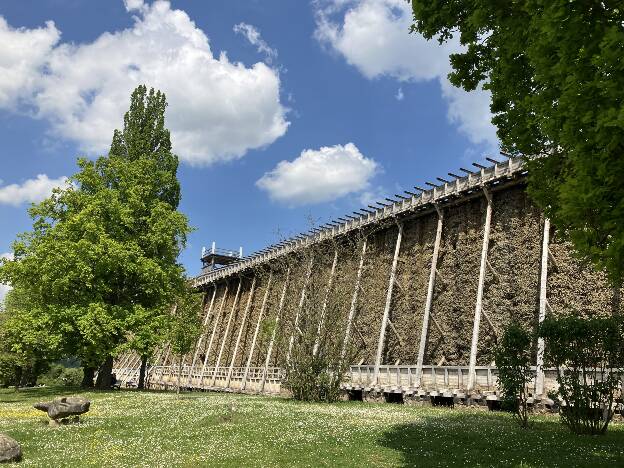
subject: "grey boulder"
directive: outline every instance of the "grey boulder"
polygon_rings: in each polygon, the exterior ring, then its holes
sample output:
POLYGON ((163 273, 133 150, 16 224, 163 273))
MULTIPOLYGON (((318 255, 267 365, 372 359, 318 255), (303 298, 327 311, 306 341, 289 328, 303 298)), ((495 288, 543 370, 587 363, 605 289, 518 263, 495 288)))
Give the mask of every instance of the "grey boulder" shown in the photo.
POLYGON ((33 406, 37 409, 46 412, 50 419, 54 420, 58 420, 86 413, 89 409, 90 405, 90 401, 82 397, 59 397, 48 403, 37 403, 33 406))
POLYGON ((18 442, 10 437, 4 434, 0 433, 0 463, 20 461, 22 457, 22 453, 21 448, 18 442))

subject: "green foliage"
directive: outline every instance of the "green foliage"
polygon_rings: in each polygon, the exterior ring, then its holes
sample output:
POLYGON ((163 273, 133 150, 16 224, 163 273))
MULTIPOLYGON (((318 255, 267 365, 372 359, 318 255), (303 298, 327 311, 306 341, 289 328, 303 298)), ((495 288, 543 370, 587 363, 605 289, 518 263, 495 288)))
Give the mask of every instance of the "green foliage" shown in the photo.
POLYGON ((80 386, 83 378, 83 372, 81 368, 69 368, 59 364, 52 364, 49 370, 38 379, 38 383, 48 386, 56 386, 75 387, 80 386))
POLYGON ((202 297, 189 288, 184 291, 178 298, 176 303, 171 312, 168 338, 171 348, 171 352, 177 355, 182 355, 189 352, 199 336, 201 329, 201 321, 200 317, 201 311, 201 303, 202 297))
POLYGON ((38 329, 49 327, 60 339, 60 354, 78 356, 86 367, 95 367, 117 352, 129 338, 132 346, 142 350, 153 348, 161 336, 152 328, 160 326, 168 308, 184 285, 183 269, 176 260, 190 230, 186 216, 177 211, 179 188, 176 175, 178 159, 171 151, 169 133, 164 127, 165 96, 141 85, 132 93, 130 110, 124 118, 124 130, 115 132, 110 154, 94 161, 78 159, 79 172, 71 177, 69 186, 54 190, 53 195, 29 210, 33 223, 33 230, 20 235, 13 245, 15 259, 0 266, 0 280, 28 293, 37 311, 33 317, 38 329))
POLYGON ((511 323, 506 329, 499 344, 495 350, 495 360, 498 371, 498 384, 503 393, 503 404, 506 409, 512 410, 520 426, 524 428, 528 427, 528 407, 527 400, 528 396, 527 389, 529 383, 536 373, 531 368, 534 356, 531 351, 533 340, 531 334, 518 324, 511 323))
POLYGON ((545 365, 557 368, 558 394, 565 404, 561 412, 562 421, 576 434, 604 434, 613 416, 613 402, 624 375, 624 320, 620 317, 583 319, 571 316, 560 318, 547 318, 539 327, 539 335, 545 339, 545 365))
POLYGON ((0 385, 9 386, 34 385, 38 376, 48 368, 47 363, 57 355, 61 340, 60 331, 47 317, 41 317, 41 309, 35 301, 29 290, 18 287, 9 291, 5 299, 4 310, 0 312, 0 385))
MULTIPOLYGON (((342 335, 344 328, 344 301, 351 293, 350 287, 338 281, 332 281, 332 286, 329 290, 329 276, 311 274, 305 285, 305 293, 298 312, 294 311, 299 317, 292 331, 292 347, 289 336, 283 336, 280 348, 290 350, 289 357, 284 364, 285 374, 282 384, 291 391, 294 399, 304 401, 315 401, 332 402, 339 399, 341 392, 340 386, 350 361, 349 356, 342 356, 342 335)), ((317 252, 308 251, 301 254, 301 258, 292 257, 286 260, 290 265, 291 270, 296 271, 296 265, 309 265, 311 260, 321 262, 324 255, 329 262, 335 251, 344 254, 344 246, 331 244, 320 248, 317 252)))
POLYGON ((177 390, 179 394, 180 388, 182 363, 184 355, 190 352, 197 340, 201 331, 201 326, 202 298, 201 294, 194 293, 193 289, 187 288, 178 298, 171 312, 169 323, 168 340, 170 346, 171 352, 179 358, 177 390))
POLYGON ((512 2, 494 2, 486 0, 411 0, 415 21, 413 29, 427 37, 445 41, 457 33, 466 51, 451 56, 453 71, 449 76, 452 84, 472 91, 481 84, 492 93, 491 108, 503 149, 514 154, 543 155, 529 160, 529 192, 564 235, 571 240, 579 253, 607 272, 615 285, 620 285, 624 277, 624 161, 621 154, 624 143, 624 12, 620 1, 578 2, 563 0, 524 0, 512 2))

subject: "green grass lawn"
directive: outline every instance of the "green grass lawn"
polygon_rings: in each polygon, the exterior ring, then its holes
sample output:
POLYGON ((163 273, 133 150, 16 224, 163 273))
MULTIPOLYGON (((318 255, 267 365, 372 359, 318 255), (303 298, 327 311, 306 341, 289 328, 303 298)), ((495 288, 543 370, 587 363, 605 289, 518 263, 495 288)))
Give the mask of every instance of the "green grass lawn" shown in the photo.
POLYGON ((92 400, 91 409, 80 424, 48 428, 45 414, 32 408, 32 403, 72 392, 58 389, 34 389, 20 391, 0 390, 0 431, 9 434, 22 444, 24 459, 20 466, 43 466, 51 468, 64 466, 155 467, 184 466, 421 466, 624 466, 624 424, 613 424, 605 437, 572 436, 560 423, 557 416, 535 416, 531 430, 522 430, 516 426, 510 415, 479 410, 417 407, 353 402, 330 404, 310 404, 269 397, 203 393, 183 394, 125 391, 103 392, 78 392, 92 400))

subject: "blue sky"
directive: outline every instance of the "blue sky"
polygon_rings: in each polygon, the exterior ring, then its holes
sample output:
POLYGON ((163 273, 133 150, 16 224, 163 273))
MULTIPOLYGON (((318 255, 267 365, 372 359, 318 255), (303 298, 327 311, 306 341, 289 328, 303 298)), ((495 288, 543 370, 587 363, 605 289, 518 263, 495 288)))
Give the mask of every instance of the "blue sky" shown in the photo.
POLYGON ((174 150, 181 158, 182 209, 196 228, 181 259, 190 274, 198 273, 201 247, 215 241, 220 247, 243 247, 248 254, 285 235, 308 229, 309 218, 323 222, 437 177, 497 151, 497 141, 490 120, 487 92, 465 93, 447 84, 448 52, 460 49, 455 42, 442 47, 408 32, 410 13, 404 0, 333 0, 311 1, 271 0, 142 2, 138 0, 95 2, 84 0, 42 0, 1 3, 0 8, 0 134, 0 254, 7 253, 16 234, 31 227, 26 209, 74 172, 78 155, 93 157, 106 151, 114 128, 120 128, 131 90, 140 82, 164 90, 168 97, 167 123, 172 132, 174 150))

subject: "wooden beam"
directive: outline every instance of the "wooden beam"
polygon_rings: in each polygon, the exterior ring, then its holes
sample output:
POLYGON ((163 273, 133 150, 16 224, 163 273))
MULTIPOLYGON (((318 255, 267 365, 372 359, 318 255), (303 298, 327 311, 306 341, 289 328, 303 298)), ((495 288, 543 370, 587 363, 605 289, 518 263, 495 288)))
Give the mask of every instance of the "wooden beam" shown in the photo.
POLYGON ((391 268, 389 281, 387 290, 386 301, 379 334, 379 338, 376 356, 373 379, 374 384, 378 384, 379 370, 381 364, 382 354, 385 343, 385 337, 392 299, 393 288, 395 281, 398 259, 400 251, 403 229, 402 223, 398 223, 398 231, 393 260, 391 268))
MULTIPOLYGON (((197 343, 187 382, 187 386, 191 386, 192 376, 195 367, 196 361, 206 336, 205 329, 208 323, 210 318, 218 287, 219 286, 215 284, 208 310, 206 313, 202 326, 201 333, 197 343)), ((204 300, 205 302, 205 295, 204 300)))
POLYGON ((367 237, 362 242, 362 247, 359 264, 356 276, 356 280, 350 306, 346 327, 344 339, 341 352, 341 361, 343 361, 345 357, 350 337, 352 324, 357 306, 357 302, 360 289, 363 267, 367 246, 367 237))
POLYGON ((324 321, 329 299, 332 287, 338 259, 338 250, 336 249, 334 253, 334 256, 329 278, 324 299, 321 310, 320 318, 318 326, 317 331, 315 342, 313 349, 313 356, 317 355, 319 350, 321 333, 324 325, 324 321))
MULTIPOLYGON (((539 305, 538 316, 538 323, 540 324, 544 321, 548 304, 547 297, 548 264, 549 256, 550 221, 548 217, 544 219, 540 273, 539 305)), ((535 388, 535 394, 539 396, 544 395, 544 370, 543 372, 545 343, 543 338, 539 337, 537 343, 536 369, 535 388)))
POLYGON ((488 313, 487 312, 483 307, 482 310, 482 314, 488 323, 488 324, 494 333, 494 334, 497 339, 501 336, 497 328, 493 323, 490 318, 488 313))
POLYGON ((476 376, 475 372, 480 324, 482 311, 483 296, 485 283, 487 258, 489 242, 492 212, 492 195, 484 185, 483 191, 487 200, 485 223, 480 265, 478 285, 472 336, 471 347, 469 362, 469 375, 468 390, 473 390, 475 384, 476 376))
POLYGON ((236 309, 240 295, 243 280, 240 276, 239 281, 236 293, 226 327, 224 333, 219 352, 215 365, 215 370, 211 384, 211 387, 215 385, 217 374, 221 361, 224 349, 226 344, 234 314, 235 314, 236 309))
POLYGON ((203 384, 205 371, 212 349, 218 325, 220 322, 222 315, 224 304, 226 300, 229 289, 229 283, 226 283, 226 287, 222 296, 217 314, 215 315, 213 328, 206 353, 205 353, 200 382, 200 388, 203 384))
POLYGON ((286 358, 287 365, 290 361, 290 357, 291 357, 295 339, 295 333, 299 328, 299 320, 304 304, 306 293, 307 286, 311 276, 312 269, 314 257, 313 258, 313 253, 311 253, 310 260, 304 281, 301 291, 299 303, 297 309, 295 316, 293 327, 293 331, 290 337, 288 350, 286 358))
POLYGON ((241 323, 230 363, 228 374, 226 381, 225 387, 229 388, 233 371, 234 366, 243 332, 244 332, 246 323, 247 323, 247 318, 251 309, 256 283, 256 278, 255 273, 254 275, 248 296, 248 298, 244 313, 242 318, 241 323))
POLYGON ((272 282, 273 273, 271 270, 268 280, 266 288, 255 329, 253 336, 247 361, 241 385, 241 390, 245 390, 249 371, 253 357, 255 347, 258 335, 263 318, 267 303, 272 282))
POLYGON ((269 344, 265 361, 262 379, 259 392, 263 392, 265 386, 267 373, 277 333, 278 327, 283 309, 288 285, 290 276, 290 267, 288 267, 285 279, 283 288, 281 294, 277 312, 276 317, 276 321, 274 326, 269 344))
POLYGON ((403 348, 405 347, 405 343, 393 323, 389 318, 388 320, 388 324, 389 324, 392 331, 393 331, 397 338, 401 347, 403 348))
POLYGON ((438 219, 434 247, 431 264, 426 300, 423 317, 417 362, 417 367, 415 379, 415 386, 421 386, 422 371, 429 327, 429 320, 431 316, 431 311, 435 286, 435 282, 436 276, 440 274, 437 269, 437 265, 441 241, 443 225, 443 213, 436 204, 436 208, 438 215, 438 219))

